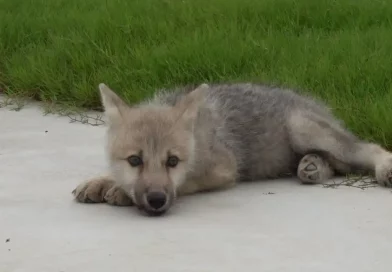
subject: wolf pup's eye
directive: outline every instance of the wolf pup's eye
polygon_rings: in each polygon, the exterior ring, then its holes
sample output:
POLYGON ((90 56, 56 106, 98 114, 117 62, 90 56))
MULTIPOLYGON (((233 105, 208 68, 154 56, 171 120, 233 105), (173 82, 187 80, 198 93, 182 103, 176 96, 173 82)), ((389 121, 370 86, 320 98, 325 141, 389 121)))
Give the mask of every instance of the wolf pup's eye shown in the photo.
POLYGON ((169 156, 166 163, 166 166, 169 167, 173 168, 176 167, 179 161, 179 158, 176 156, 169 156))
POLYGON ((141 165, 143 164, 143 160, 138 156, 133 155, 127 158, 127 159, 129 163, 132 167, 136 167, 141 165))

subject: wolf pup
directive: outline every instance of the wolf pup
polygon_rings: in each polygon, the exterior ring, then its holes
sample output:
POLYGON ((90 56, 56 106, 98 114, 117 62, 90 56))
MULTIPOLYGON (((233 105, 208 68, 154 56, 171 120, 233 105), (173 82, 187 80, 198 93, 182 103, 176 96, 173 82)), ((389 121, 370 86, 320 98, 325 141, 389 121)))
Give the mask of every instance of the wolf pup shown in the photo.
POLYGON ((275 178, 285 175, 297 175, 302 183, 323 183, 335 175, 362 172, 374 174, 379 184, 392 187, 392 154, 376 144, 363 141, 347 130, 341 122, 335 118, 329 109, 321 102, 289 90, 254 84, 203 84, 198 86, 170 91, 158 91, 153 98, 133 106, 127 104, 104 84, 99 85, 102 102, 108 122, 108 132, 107 153, 111 171, 110 176, 104 176, 92 179, 79 185, 73 192, 77 201, 87 203, 106 202, 113 205, 124 206, 134 205, 151 215, 159 215, 165 213, 173 204, 176 197, 234 186, 237 182, 275 178))

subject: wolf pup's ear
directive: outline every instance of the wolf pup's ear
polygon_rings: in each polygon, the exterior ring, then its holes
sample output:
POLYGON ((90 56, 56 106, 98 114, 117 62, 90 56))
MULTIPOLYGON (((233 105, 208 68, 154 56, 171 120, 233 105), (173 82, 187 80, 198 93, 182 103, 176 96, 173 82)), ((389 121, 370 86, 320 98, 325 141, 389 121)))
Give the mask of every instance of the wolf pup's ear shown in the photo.
POLYGON ((181 119, 193 127, 193 123, 197 116, 199 111, 200 106, 202 105, 206 96, 206 94, 209 88, 208 84, 203 83, 184 97, 176 106, 181 116, 181 119))
POLYGON ((122 121, 124 111, 129 107, 118 95, 107 86, 103 83, 102 82, 99 86, 100 94, 101 98, 101 102, 104 108, 106 117, 107 117, 110 124, 114 124, 122 121))

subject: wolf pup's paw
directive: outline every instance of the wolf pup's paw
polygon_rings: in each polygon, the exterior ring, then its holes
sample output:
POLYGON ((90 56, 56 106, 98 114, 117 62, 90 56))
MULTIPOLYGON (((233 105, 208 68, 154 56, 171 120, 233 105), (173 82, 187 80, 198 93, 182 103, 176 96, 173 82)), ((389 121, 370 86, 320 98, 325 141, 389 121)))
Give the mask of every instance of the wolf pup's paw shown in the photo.
POLYGON ((392 187, 392 157, 390 157, 383 159, 381 162, 376 165, 375 172, 377 182, 382 186, 388 187, 392 187))
POLYGON ((104 197, 105 201, 109 204, 117 206, 132 206, 133 204, 133 202, 131 198, 127 195, 123 189, 117 186, 113 186, 111 189, 109 189, 104 197))
POLYGON ((114 186, 114 181, 107 177, 98 177, 100 178, 95 178, 82 183, 72 192, 74 194, 75 198, 78 202, 87 203, 98 203, 105 202, 105 196, 110 189, 114 186))
POLYGON ((316 154, 308 154, 303 157, 300 162, 298 166, 297 174, 299 178, 303 184, 308 184, 323 183, 329 179, 333 176, 334 172, 329 163, 320 156, 316 154))

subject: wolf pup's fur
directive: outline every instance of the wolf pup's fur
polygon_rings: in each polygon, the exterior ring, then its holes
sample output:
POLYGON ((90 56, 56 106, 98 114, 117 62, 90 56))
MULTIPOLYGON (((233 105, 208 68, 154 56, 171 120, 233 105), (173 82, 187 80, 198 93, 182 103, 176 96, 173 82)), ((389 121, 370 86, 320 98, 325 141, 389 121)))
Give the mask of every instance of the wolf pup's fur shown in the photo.
POLYGON ((378 145, 360 140, 342 125, 325 105, 311 98, 300 95, 292 91, 260 85, 245 84, 221 84, 211 85, 203 84, 197 87, 170 91, 159 91, 152 99, 134 106, 129 106, 104 84, 99 85, 102 101, 108 121, 108 143, 107 148, 111 171, 111 175, 96 178, 80 184, 73 192, 79 202, 105 202, 115 205, 135 205, 149 214, 154 215, 162 214, 168 210, 178 196, 230 187, 240 181, 257 180, 280 177, 281 175, 296 174, 302 183, 322 183, 336 174, 344 174, 356 172, 373 172, 380 185, 392 187, 392 154, 378 145))

